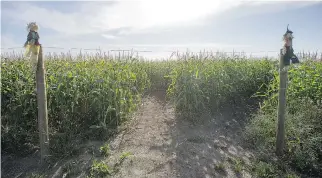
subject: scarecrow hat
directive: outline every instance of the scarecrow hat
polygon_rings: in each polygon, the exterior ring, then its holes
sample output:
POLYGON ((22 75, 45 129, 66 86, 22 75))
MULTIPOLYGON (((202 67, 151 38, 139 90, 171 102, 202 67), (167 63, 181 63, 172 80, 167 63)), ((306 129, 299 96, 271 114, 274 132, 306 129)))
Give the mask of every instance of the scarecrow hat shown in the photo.
POLYGON ((29 23, 28 23, 26 28, 28 32, 29 30, 30 32, 30 30, 35 28, 36 30, 36 32, 39 28, 39 27, 36 22, 31 22, 29 23))
POLYGON ((285 34, 283 35, 286 36, 288 34, 293 34, 293 33, 290 29, 289 31, 288 25, 289 27, 289 23, 287 26, 287 30, 285 34))

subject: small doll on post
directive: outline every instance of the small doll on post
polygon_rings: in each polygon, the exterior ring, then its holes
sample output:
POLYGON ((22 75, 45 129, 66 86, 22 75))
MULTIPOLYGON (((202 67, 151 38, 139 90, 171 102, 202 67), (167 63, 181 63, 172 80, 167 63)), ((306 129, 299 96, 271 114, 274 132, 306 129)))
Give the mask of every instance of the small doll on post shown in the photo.
POLYGON ((27 41, 25 42, 24 46, 26 50, 25 55, 26 57, 30 57, 30 60, 33 72, 35 72, 37 69, 38 57, 40 46, 39 41, 39 37, 38 30, 39 28, 36 22, 31 22, 27 24, 27 29, 29 32, 27 37, 27 41))
POLYGON ((285 67, 290 65, 290 61, 291 59, 292 63, 299 63, 298 57, 294 54, 294 51, 292 45, 292 41, 294 37, 293 38, 293 33, 292 31, 288 29, 288 25, 287 27, 287 31, 286 32, 283 36, 284 45, 283 48, 283 59, 285 67))

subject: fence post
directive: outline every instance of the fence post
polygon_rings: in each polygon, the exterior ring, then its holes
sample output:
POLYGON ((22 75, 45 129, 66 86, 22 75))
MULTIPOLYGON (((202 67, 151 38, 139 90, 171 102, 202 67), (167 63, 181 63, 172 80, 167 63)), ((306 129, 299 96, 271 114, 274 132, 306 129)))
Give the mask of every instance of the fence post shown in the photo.
POLYGON ((280 60, 279 77, 280 81, 279 82, 279 88, 278 109, 278 117, 276 141, 276 155, 281 156, 283 155, 283 151, 285 144, 285 125, 286 103, 286 93, 287 89, 288 73, 288 66, 290 65, 290 61, 292 61, 292 63, 300 63, 297 56, 294 53, 293 46, 292 48, 293 33, 292 31, 288 29, 288 25, 287 27, 287 31, 283 36, 284 44, 283 49, 280 50, 280 60))
POLYGON ((40 45, 38 57, 38 61, 37 65, 36 76, 37 97, 38 113, 38 126, 39 130, 40 146, 41 161, 43 164, 47 156, 49 156, 49 143, 48 122, 47 101, 46 89, 45 74, 45 67, 44 63, 43 56, 42 46, 40 45))
POLYGON ((285 123, 286 103, 286 99, 287 81, 288 67, 284 65, 284 56, 281 48, 280 55, 280 59, 279 78, 279 86, 278 105, 278 122, 277 127, 276 146, 276 154, 279 156, 283 155, 284 144, 285 140, 285 123))

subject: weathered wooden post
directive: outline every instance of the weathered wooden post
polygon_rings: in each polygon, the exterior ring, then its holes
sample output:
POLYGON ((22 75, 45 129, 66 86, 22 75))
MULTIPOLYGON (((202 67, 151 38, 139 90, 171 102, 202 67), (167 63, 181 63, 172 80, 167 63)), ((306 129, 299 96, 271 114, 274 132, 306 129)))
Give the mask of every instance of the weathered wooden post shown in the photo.
POLYGON ((37 89, 37 93, 38 113, 38 118, 39 134, 40 140, 41 156, 41 160, 44 161, 44 160, 48 155, 49 157, 49 138, 48 121, 47 100, 46 86, 45 73, 45 67, 43 57, 42 47, 40 44, 40 48, 38 57, 38 61, 36 78, 37 84, 36 83, 37 89))
POLYGON ((294 55, 294 51, 292 47, 292 39, 294 38, 292 34, 293 32, 288 29, 288 26, 285 34, 283 35, 284 45, 283 49, 280 50, 280 62, 279 75, 280 79, 279 84, 279 88, 278 109, 278 121, 277 126, 276 147, 276 154, 279 156, 283 155, 283 151, 285 143, 285 124, 286 104, 286 93, 287 89, 288 73, 288 66, 290 65, 290 61, 292 61, 292 63, 299 63, 298 57, 294 55))
POLYGON ((36 73, 36 90, 37 94, 38 116, 38 123, 40 143, 40 147, 41 163, 45 163, 44 162, 49 153, 49 142, 48 123, 47 100, 46 92, 45 71, 45 67, 43 57, 42 47, 39 43, 38 26, 36 22, 32 22, 27 25, 27 28, 29 31, 26 43, 25 44, 26 51, 26 55, 30 57, 32 68, 33 75, 36 73))
POLYGON ((279 156, 283 154, 284 143, 285 135, 285 122, 286 102, 286 97, 287 77, 287 66, 284 65, 283 51, 281 48, 280 57, 280 66, 279 70, 280 74, 279 77, 280 79, 279 84, 278 111, 278 122, 277 127, 276 146, 276 154, 279 156))

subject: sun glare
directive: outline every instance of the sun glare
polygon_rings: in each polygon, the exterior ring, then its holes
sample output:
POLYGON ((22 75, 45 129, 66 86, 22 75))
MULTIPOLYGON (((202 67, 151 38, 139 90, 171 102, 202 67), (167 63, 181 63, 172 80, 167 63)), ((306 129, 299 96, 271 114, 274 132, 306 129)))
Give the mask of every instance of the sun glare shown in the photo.
POLYGON ((214 14, 222 12, 241 3, 231 0, 225 1, 214 0, 186 1, 178 0, 176 1, 120 1, 115 5, 106 7, 104 11, 104 17, 102 22, 106 28, 120 27, 145 28, 156 26, 164 26, 176 24, 191 23, 198 23, 202 22, 203 18, 214 14))

